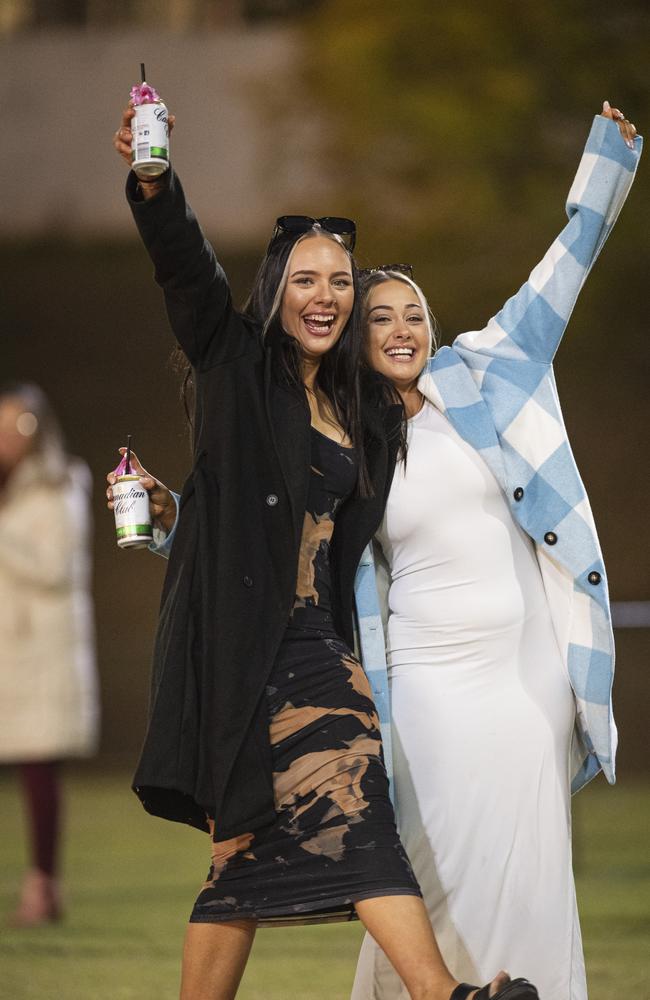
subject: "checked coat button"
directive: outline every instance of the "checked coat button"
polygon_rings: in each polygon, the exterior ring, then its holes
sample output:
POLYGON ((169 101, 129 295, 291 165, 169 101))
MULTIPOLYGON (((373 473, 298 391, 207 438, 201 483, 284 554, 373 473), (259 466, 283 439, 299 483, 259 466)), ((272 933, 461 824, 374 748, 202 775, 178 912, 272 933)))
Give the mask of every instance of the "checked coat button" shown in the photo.
POLYGON ((513 495, 514 499, 518 502, 522 500, 524 496, 524 490, 522 487, 518 487, 514 490, 513 495))
POLYGON ((552 531, 548 531, 544 536, 544 540, 547 544, 552 546, 556 544, 558 540, 557 534, 552 531))
POLYGON ((589 573, 587 578, 589 583, 593 585, 598 585, 601 581, 602 578, 600 573, 597 571, 593 571, 589 573))
POLYGON ((275 507, 278 503, 278 497, 275 493, 270 493, 266 498, 266 504, 270 507, 275 507))

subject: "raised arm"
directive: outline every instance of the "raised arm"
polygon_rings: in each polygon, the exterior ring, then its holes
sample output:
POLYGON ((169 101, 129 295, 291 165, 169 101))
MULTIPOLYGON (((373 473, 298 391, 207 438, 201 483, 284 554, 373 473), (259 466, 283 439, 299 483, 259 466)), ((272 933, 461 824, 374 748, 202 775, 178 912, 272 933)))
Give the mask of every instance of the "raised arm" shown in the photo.
POLYGON ((616 120, 618 113, 605 103, 603 114, 595 117, 578 170, 567 199, 566 208, 569 221, 525 283, 483 329, 462 334, 455 340, 454 347, 472 367, 472 354, 507 360, 531 360, 546 364, 552 362, 582 286, 616 220, 632 184, 642 148, 642 139, 628 123, 616 120))
MULTIPOLYGON (((126 194, 140 235, 154 264, 156 280, 163 290, 169 320, 175 336, 191 363, 198 368, 206 368, 239 357, 252 348, 252 337, 246 325, 234 310, 227 278, 185 198, 179 179, 171 167, 157 181, 141 182, 132 171, 127 178, 126 194)), ((121 126, 114 135, 114 147, 130 167, 131 147, 131 123, 133 108, 124 109, 121 126)), ((170 129, 176 120, 170 115, 170 129)))

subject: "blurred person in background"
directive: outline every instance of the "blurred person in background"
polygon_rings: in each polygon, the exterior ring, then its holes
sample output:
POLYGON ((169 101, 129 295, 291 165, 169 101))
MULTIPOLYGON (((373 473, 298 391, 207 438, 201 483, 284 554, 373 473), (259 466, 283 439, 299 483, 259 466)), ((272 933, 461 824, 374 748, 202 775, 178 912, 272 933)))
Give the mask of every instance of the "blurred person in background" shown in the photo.
POLYGON ((31 927, 61 919, 62 905, 59 875, 61 847, 61 761, 89 755, 95 751, 98 731, 98 711, 93 614, 90 574, 91 513, 90 509, 91 475, 85 463, 66 454, 59 424, 42 389, 32 384, 12 384, 0 388, 0 762, 17 767, 24 798, 28 823, 30 867, 25 876, 18 907, 10 919, 15 926, 31 927))

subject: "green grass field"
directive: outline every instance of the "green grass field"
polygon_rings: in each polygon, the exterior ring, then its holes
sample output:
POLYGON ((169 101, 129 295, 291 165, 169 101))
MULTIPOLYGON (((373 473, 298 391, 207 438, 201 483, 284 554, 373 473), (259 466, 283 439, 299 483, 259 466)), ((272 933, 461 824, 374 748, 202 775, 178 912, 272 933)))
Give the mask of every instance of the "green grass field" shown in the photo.
MULTIPOLYGON (((180 947, 187 915, 207 866, 207 845, 200 833, 146 816, 128 788, 128 776, 88 773, 67 778, 67 838, 65 856, 67 916, 61 925, 24 932, 3 928, 0 937, 0 998, 12 1000, 175 1000, 178 992, 180 947)), ((601 780, 577 797, 575 812, 577 881, 590 986, 590 1000, 650 1000, 650 786, 638 784, 609 789, 601 780)), ((356 924, 308 928, 270 929, 259 932, 240 993, 241 1000, 345 1000, 348 995, 362 929, 356 924)), ((16 783, 7 773, 0 782, 2 849, 0 856, 0 921, 4 921, 14 903, 24 862, 21 808, 16 783)))

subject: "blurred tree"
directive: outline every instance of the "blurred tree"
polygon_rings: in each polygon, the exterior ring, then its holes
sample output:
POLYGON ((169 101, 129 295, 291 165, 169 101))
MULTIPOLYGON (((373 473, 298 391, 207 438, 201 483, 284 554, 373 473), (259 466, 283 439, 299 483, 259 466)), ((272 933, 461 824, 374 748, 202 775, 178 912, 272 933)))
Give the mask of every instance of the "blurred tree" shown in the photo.
MULTIPOLYGON (((373 259, 415 258, 419 278, 433 291, 434 308, 446 310, 450 304, 445 287, 456 292, 455 322, 476 321, 475 303, 498 296, 501 287, 495 264, 508 281, 523 280, 522 260, 534 263, 538 232, 542 243, 560 227, 563 199, 591 120, 605 97, 624 109, 640 126, 650 110, 645 64, 650 38, 650 8, 646 2, 590 0, 548 0, 543 5, 523 4, 518 0, 492 0, 484 5, 462 0, 447 5, 418 0, 399 6, 391 0, 362 0, 352 5, 342 0, 327 0, 310 21, 311 50, 307 62, 307 82, 320 99, 329 123, 323 155, 338 192, 337 211, 355 212, 362 221, 361 253, 373 259), (466 292, 458 310, 458 278, 466 292)), ((636 228, 634 246, 617 245, 637 266, 640 254, 649 250, 648 209, 636 194, 633 211, 644 215, 645 226, 636 228)))

